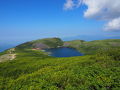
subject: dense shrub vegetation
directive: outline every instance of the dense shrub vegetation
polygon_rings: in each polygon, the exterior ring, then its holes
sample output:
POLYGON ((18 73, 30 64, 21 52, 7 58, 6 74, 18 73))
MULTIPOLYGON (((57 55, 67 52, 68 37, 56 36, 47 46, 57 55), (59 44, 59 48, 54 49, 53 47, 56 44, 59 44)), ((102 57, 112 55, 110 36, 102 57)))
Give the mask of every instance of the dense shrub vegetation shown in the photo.
POLYGON ((16 49, 17 56, 15 60, 6 62, 0 63, 0 90, 119 90, 120 88, 120 51, 119 47, 114 49, 100 49, 97 54, 93 55, 89 55, 77 57, 61 58, 54 58, 46 55, 46 53, 35 50, 25 49, 24 50, 20 49, 16 49))

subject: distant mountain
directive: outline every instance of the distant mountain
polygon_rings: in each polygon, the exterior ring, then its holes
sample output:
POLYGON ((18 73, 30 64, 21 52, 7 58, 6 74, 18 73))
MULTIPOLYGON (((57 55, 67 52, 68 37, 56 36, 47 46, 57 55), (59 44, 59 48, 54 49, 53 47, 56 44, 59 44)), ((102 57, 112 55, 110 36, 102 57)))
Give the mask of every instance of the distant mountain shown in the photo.
POLYGON ((109 48, 120 47, 120 39, 113 39, 97 40, 89 41, 79 40, 63 41, 59 38, 47 38, 43 39, 35 40, 28 42, 24 43, 17 46, 16 48, 20 50, 25 49, 40 50, 42 50, 52 48, 65 47, 69 47, 74 48, 85 54, 92 54, 96 53, 99 49, 104 48, 109 48))
POLYGON ((63 45, 63 41, 59 38, 46 38, 44 39, 35 40, 28 42, 24 43, 17 46, 16 48, 21 49, 42 49, 55 48, 59 47, 63 45))
POLYGON ((104 49, 115 48, 120 47, 120 39, 107 39, 103 40, 97 40, 91 41, 77 40, 65 41, 64 44, 65 47, 69 47, 74 48, 85 54, 94 54, 100 49, 104 49))

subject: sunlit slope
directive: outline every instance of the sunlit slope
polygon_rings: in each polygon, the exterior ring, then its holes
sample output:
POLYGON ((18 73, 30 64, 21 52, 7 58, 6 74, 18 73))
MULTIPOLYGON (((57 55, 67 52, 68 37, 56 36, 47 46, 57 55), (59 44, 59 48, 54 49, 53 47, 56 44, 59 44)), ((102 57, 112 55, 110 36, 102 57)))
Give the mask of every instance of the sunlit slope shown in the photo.
POLYGON ((43 49, 52 48, 56 48, 63 45, 63 41, 59 38, 46 38, 44 39, 35 40, 28 42, 27 42, 17 46, 16 48, 21 49, 29 49, 36 48, 43 49))
POLYGON ((63 58, 54 58, 47 56, 44 52, 32 50, 22 50, 16 51, 17 56, 15 60, 2 63, 0 63, 0 89, 3 90, 29 90, 33 89, 38 90, 95 90, 93 89, 99 90, 104 89, 102 90, 107 90, 111 89, 114 90, 119 90, 120 88, 120 60, 120 48, 115 48, 117 49, 111 49, 103 51, 99 51, 99 53, 95 55, 91 55, 75 57, 63 58))
POLYGON ((112 48, 120 47, 120 39, 108 39, 106 40, 98 40, 86 42, 87 41, 80 40, 66 41, 64 44, 64 46, 68 47, 72 47, 75 48, 83 53, 88 54, 94 54, 98 51, 97 50, 101 49, 105 49, 112 48))

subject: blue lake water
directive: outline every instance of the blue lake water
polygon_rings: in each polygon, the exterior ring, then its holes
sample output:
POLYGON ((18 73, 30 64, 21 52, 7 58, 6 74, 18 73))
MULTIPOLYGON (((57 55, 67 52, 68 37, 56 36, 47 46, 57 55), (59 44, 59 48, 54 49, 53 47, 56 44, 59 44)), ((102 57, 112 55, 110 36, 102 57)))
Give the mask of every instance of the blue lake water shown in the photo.
POLYGON ((64 47, 62 48, 56 48, 44 50, 47 52, 50 52, 50 55, 54 57, 67 57, 78 56, 82 56, 84 55, 75 49, 71 48, 64 47))

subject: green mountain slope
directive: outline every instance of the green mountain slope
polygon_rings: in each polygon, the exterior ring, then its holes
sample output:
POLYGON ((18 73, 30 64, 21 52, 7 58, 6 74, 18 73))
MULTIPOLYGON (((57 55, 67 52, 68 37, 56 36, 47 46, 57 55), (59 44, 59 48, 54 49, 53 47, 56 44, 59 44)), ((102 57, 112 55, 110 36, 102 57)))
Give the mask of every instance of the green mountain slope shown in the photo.
POLYGON ((66 47, 70 47, 75 48, 81 52, 87 54, 94 54, 98 51, 97 50, 105 48, 103 49, 112 48, 120 47, 120 39, 109 39, 107 40, 98 40, 87 42, 86 42, 82 40, 78 40, 68 41, 64 42, 64 46, 66 47))
POLYGON ((85 54, 95 54, 99 49, 104 48, 104 49, 109 48, 120 47, 120 39, 113 39, 103 40, 99 40, 91 41, 87 42, 83 40, 79 40, 67 41, 63 41, 59 38, 46 38, 44 39, 36 40, 24 43, 16 47, 18 49, 45 49, 52 48, 65 47, 69 47, 74 48, 85 54))
MULTIPOLYGON (((12 60, 0 63, 0 90, 119 90, 120 88, 120 53, 119 40, 103 40, 88 42, 83 41, 79 40, 73 41, 69 41, 69 43, 73 44, 72 47, 76 48, 76 46, 74 45, 81 44, 86 44, 96 46, 98 45, 100 47, 98 50, 94 50, 97 52, 95 54, 75 57, 60 58, 56 58, 49 56, 44 52, 41 50, 34 50, 32 49, 35 43, 43 42, 45 41, 38 40, 34 41, 20 45, 13 49, 7 50, 5 52, 1 53, 1 56, 5 54, 14 54, 17 56, 12 60)), ((69 45, 64 43, 64 45, 63 45, 63 41, 57 39, 59 43, 55 44, 55 48, 59 46, 62 46, 67 45, 69 45)), ((53 48, 53 45, 52 47, 49 41, 49 43, 49 48, 53 48)), ((54 41, 50 41, 53 43, 54 43, 54 41)), ((46 44, 47 46, 47 43, 43 43, 46 44)))
POLYGON ((63 45, 63 41, 59 38, 46 38, 44 39, 36 40, 28 42, 22 44, 17 46, 16 48, 21 49, 28 49, 37 48, 42 49, 53 48, 57 48, 58 46, 62 46, 63 45))

